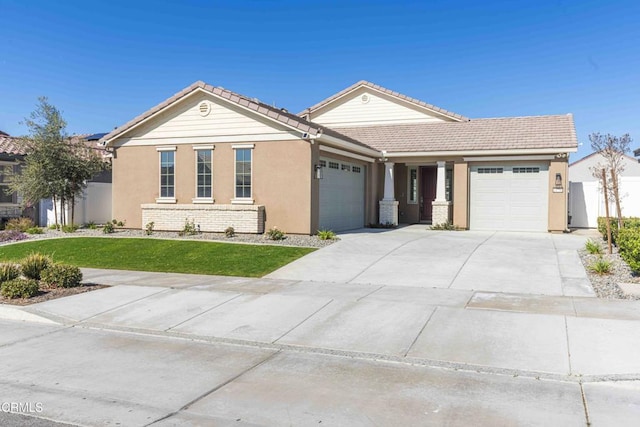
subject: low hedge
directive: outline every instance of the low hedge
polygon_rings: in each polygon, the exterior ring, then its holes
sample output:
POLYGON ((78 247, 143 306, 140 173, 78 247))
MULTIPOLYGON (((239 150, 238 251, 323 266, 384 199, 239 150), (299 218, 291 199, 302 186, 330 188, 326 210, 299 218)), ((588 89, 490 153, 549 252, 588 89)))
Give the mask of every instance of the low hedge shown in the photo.
MULTIPOLYGON (((622 219, 623 227, 626 228, 640 228, 640 217, 623 217, 622 219)), ((618 217, 611 217, 609 218, 611 226, 612 243, 616 245, 618 234, 618 217)), ((606 217, 598 217, 597 222, 598 226, 598 230, 602 235, 604 240, 607 241, 606 217)))
POLYGON ((12 299, 17 298, 29 298, 38 294, 39 290, 39 284, 36 280, 21 278, 18 278, 4 282, 0 287, 0 293, 6 298, 12 299))
POLYGON ((620 255, 635 273, 640 273, 640 227, 630 227, 622 229, 618 233, 617 240, 617 244, 620 255))

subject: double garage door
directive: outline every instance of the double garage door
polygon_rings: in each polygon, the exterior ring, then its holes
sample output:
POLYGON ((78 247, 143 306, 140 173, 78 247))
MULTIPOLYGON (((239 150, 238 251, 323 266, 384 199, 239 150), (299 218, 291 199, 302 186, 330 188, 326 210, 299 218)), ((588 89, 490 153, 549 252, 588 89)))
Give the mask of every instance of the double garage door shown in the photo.
POLYGON ((323 177, 320 182, 319 228, 336 231, 341 231, 364 227, 365 215, 365 166, 361 164, 356 164, 329 158, 321 158, 320 163, 322 167, 323 177))
POLYGON ((548 164, 504 164, 472 165, 470 173, 470 228, 477 230, 541 231, 548 232, 548 188, 549 184, 548 171, 548 164))

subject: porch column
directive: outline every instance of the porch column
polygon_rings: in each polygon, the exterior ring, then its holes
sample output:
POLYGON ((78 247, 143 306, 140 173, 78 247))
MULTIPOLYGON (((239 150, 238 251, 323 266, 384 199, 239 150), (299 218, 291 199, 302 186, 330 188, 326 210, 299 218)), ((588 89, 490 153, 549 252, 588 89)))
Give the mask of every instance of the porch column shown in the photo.
POLYGON ((449 212, 451 203, 446 200, 446 161, 437 161, 437 168, 436 191, 436 197, 432 204, 432 224, 441 224, 451 222, 451 220, 449 212))
POLYGON ((379 224, 387 224, 398 225, 398 206, 399 202, 395 200, 394 189, 394 162, 385 162, 384 194, 383 198, 379 203, 380 210, 379 217, 379 224))

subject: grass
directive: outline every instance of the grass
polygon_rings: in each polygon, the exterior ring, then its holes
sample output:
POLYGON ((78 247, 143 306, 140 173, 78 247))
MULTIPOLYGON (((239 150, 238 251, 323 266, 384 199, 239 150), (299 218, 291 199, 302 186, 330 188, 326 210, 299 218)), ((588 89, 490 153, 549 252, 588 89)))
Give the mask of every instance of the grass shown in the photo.
POLYGON ((82 267, 163 272, 255 277, 261 277, 315 250, 310 248, 289 247, 172 240, 124 238, 111 239, 101 238, 81 237, 44 240, 9 245, 0 247, 0 261, 16 261, 33 252, 51 255, 54 261, 82 267))

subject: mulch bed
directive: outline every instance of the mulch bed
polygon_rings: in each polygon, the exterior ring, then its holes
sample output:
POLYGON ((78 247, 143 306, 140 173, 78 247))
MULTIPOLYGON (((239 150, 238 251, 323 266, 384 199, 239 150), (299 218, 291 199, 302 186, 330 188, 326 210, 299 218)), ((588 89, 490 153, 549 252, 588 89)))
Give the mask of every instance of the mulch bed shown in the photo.
POLYGON ((46 301, 64 297, 83 293, 108 287, 107 285, 103 285, 87 283, 82 285, 82 286, 70 288, 63 288, 41 289, 38 295, 28 298, 7 299, 0 295, 0 304, 23 306, 34 304, 46 301))

